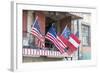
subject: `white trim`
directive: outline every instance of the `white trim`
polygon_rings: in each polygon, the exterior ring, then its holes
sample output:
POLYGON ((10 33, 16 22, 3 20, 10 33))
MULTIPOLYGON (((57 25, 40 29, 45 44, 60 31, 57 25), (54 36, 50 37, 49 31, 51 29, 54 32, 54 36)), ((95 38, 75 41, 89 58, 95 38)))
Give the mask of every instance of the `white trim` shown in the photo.
POLYGON ((17 49, 17 38, 16 40, 17 36, 16 30, 17 32, 16 27, 16 12, 17 14, 16 7, 16 3, 15 2, 11 2, 11 16, 12 14, 11 18, 12 22, 11 20, 11 31, 12 29, 11 37, 11 70, 14 71, 17 69, 17 53, 18 53, 16 49, 17 49))
POLYGON ((20 71, 34 70, 37 69, 44 69, 44 70, 48 67, 46 66, 50 66, 47 68, 56 68, 60 67, 59 68, 63 67, 67 68, 66 67, 86 66, 96 65, 96 51, 97 47, 96 47, 97 45, 95 44, 96 40, 95 42, 95 37, 92 37, 91 42, 92 40, 91 45, 92 48, 91 53, 91 60, 72 61, 68 61, 66 65, 66 62, 65 61, 53 62, 49 62, 45 63, 45 61, 43 64, 43 61, 41 66, 41 62, 39 63, 27 63, 27 64, 22 62, 22 11, 23 9, 30 10, 43 10, 48 11, 46 10, 53 11, 69 12, 82 12, 91 13, 91 33, 92 35, 90 36, 94 36, 96 28, 96 9, 95 7, 91 8, 90 7, 86 8, 86 7, 69 6, 63 5, 65 6, 61 5, 48 5, 34 4, 33 2, 29 3, 31 2, 15 2, 13 3, 14 8, 12 8, 12 11, 14 11, 13 14, 12 22, 13 20, 12 24, 13 26, 12 31, 13 31, 12 35, 13 39, 12 44, 13 42, 12 47, 12 62, 11 69, 15 71, 17 70, 20 71), (14 17, 14 21, 13 19, 14 17), (17 28, 16 26, 17 24, 17 28))
POLYGON ((28 56, 26 57, 30 56, 29 57, 42 56, 46 56, 50 57, 51 56, 56 58, 57 56, 58 58, 61 57, 59 58, 63 57, 61 58, 66 57, 71 57, 66 53, 61 54, 59 51, 55 51, 45 50, 41 49, 43 50, 37 49, 27 48, 23 48, 23 56, 28 56), (59 54, 59 55, 56 54, 60 53, 59 54))

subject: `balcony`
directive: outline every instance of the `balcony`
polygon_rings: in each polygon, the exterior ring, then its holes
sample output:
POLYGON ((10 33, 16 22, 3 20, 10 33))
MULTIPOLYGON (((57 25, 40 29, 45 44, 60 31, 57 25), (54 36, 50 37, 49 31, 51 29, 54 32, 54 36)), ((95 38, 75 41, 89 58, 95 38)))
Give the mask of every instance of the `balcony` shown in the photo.
POLYGON ((31 40, 35 40, 35 38, 31 37, 33 36, 28 33, 26 35, 30 35, 31 36, 23 37, 23 44, 22 55, 25 57, 41 57, 42 56, 54 58, 61 58, 68 57, 72 57, 72 55, 69 56, 67 53, 61 54, 56 48, 51 45, 53 44, 50 44, 50 42, 45 42, 45 46, 48 46, 49 43, 49 46, 50 47, 52 48, 42 48, 41 49, 33 45, 35 42, 31 40))
POLYGON ((38 57, 42 56, 51 57, 58 58, 71 57, 70 55, 69 57, 67 53, 62 54, 58 51, 47 50, 43 49, 37 49, 27 48, 23 48, 22 51, 23 56, 30 57, 38 57))

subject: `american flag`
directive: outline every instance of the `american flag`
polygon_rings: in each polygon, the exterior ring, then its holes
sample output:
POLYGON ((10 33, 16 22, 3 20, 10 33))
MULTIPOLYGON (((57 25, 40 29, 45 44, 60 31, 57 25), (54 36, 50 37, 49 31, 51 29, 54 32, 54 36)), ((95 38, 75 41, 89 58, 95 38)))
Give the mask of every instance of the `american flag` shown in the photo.
POLYGON ((42 48, 44 48, 44 40, 45 40, 43 35, 41 34, 40 29, 38 18, 37 16, 32 26, 31 34, 35 36, 37 41, 35 42, 40 44, 37 44, 37 47, 42 48))
POLYGON ((44 42, 45 44, 45 40, 44 37, 42 42, 40 39, 36 38, 36 42, 35 40, 36 44, 35 45, 39 48, 45 48, 44 42))
POLYGON ((60 53, 64 53, 64 47, 61 42, 58 41, 57 37, 58 37, 56 32, 56 28, 54 26, 53 24, 47 33, 45 37, 47 39, 51 41, 57 48, 60 52, 60 53))

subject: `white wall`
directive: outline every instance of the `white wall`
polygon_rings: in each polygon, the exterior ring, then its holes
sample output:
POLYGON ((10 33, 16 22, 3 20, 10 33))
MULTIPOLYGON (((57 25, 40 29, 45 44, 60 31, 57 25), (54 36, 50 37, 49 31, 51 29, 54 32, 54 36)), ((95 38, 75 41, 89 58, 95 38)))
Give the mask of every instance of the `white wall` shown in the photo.
MULTIPOLYGON (((35 1, 34 3, 38 2, 37 3, 53 4, 61 4, 72 5, 81 6, 79 5, 84 6, 97 6, 98 10, 98 14, 97 18, 98 18, 97 33, 99 34, 95 34, 97 46, 98 50, 97 55, 98 53, 98 66, 96 67, 83 67, 79 68, 81 67, 75 68, 64 68, 58 69, 60 68, 54 69, 48 69, 44 70, 38 69, 40 70, 35 70, 27 72, 25 73, 34 73, 32 72, 37 73, 99 73, 100 67, 100 49, 98 47, 100 47, 99 44, 100 42, 98 38, 100 37, 100 33, 98 31, 100 31, 100 20, 99 22, 100 16, 100 6, 99 2, 100 4, 99 0, 48 0, 50 1, 46 0, 32 0, 35 1)), ((10 8, 10 0, 1 0, 0 3, 0 73, 12 73, 9 71, 10 65, 10 47, 11 43, 10 45, 11 40, 10 36, 11 32, 10 30, 11 28, 10 20, 11 21, 10 17, 11 19, 10 8)), ((67 65, 67 62, 66 63, 67 65)))

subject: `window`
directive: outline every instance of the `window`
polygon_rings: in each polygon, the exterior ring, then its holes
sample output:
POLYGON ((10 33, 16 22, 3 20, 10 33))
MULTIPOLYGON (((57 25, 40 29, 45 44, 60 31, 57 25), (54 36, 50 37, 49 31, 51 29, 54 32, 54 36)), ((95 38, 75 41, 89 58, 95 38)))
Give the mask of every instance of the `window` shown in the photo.
POLYGON ((90 46, 90 26, 88 25, 82 24, 82 45, 85 46, 90 46))

